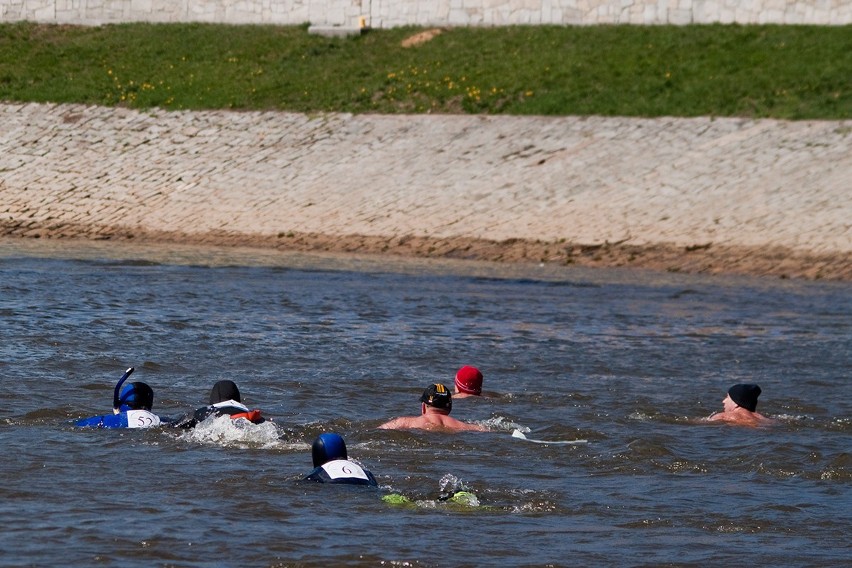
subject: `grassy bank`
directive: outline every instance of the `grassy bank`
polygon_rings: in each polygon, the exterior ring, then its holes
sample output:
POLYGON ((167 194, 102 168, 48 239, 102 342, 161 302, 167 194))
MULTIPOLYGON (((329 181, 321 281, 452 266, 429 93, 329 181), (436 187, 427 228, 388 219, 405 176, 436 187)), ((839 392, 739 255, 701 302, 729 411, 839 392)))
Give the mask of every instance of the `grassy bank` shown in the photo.
POLYGON ((374 30, 356 38, 332 39, 309 35, 306 27, 126 24, 93 28, 23 24, 0 24, 0 101, 67 102, 175 109, 273 109, 305 112, 332 111, 396 113, 454 112, 503 114, 661 116, 737 116, 794 119, 835 119, 852 117, 852 27, 803 26, 571 27, 450 28, 424 42, 405 48, 402 42, 425 30, 412 28, 374 30))

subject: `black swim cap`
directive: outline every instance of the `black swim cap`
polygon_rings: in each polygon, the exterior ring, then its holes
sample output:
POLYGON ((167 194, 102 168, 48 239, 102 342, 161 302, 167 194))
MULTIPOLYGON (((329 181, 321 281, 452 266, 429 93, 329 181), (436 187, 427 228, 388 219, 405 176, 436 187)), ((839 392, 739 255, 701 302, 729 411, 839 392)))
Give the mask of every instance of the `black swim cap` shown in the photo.
POLYGON ((229 400, 233 400, 237 402, 241 402, 241 398, 239 390, 237 386, 233 381, 227 380, 219 380, 214 386, 211 391, 209 404, 214 404, 229 400))
POLYGON ((443 384, 435 383, 426 388, 421 397, 420 400, 428 405, 436 408, 445 409, 449 412, 452 407, 452 394, 443 384))
POLYGON ((123 387, 119 399, 119 408, 123 411, 134 409, 152 410, 154 394, 150 386, 143 382, 135 382, 123 387))
POLYGON ((338 459, 348 459, 345 442, 341 436, 335 433, 325 433, 318 436, 312 444, 312 458, 314 467, 319 467, 330 461, 338 459))
POLYGON ((752 412, 756 412, 757 400, 762 391, 757 384, 737 384, 729 389, 728 394, 735 404, 752 412))

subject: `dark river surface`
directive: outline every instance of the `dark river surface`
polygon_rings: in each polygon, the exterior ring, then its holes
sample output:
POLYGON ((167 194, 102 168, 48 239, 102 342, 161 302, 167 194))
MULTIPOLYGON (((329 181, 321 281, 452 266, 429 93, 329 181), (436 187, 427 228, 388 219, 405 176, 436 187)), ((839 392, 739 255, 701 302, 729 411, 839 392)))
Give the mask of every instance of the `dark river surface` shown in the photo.
POLYGON ((645 272, 285 254, 265 251, 0 240, 0 439, 4 458, 0 464, 0 566, 731 566, 849 566, 852 549, 852 285, 839 283, 691 276, 645 272), (206 403, 211 386, 219 379, 236 380, 247 404, 273 420, 240 428, 226 419, 207 421, 194 430, 86 430, 72 426, 75 419, 111 411, 114 383, 129 366, 155 390, 155 413, 173 417, 206 403), (455 400, 453 417, 490 426, 494 432, 454 434, 376 429, 387 418, 420 413, 419 394, 433 381, 451 386, 455 370, 465 364, 478 366, 493 397, 455 400), (353 456, 376 475, 380 489, 301 483, 311 469, 310 442, 322 431, 339 431, 353 456), (763 390, 758 409, 777 423, 756 428, 705 423, 734 383, 758 383, 763 390), (479 506, 454 505, 437 499, 444 489, 474 491, 479 506), (588 440, 585 444, 538 444, 512 437, 515 428, 538 440, 588 440), (394 506, 381 500, 388 493, 406 494, 414 503, 394 506))

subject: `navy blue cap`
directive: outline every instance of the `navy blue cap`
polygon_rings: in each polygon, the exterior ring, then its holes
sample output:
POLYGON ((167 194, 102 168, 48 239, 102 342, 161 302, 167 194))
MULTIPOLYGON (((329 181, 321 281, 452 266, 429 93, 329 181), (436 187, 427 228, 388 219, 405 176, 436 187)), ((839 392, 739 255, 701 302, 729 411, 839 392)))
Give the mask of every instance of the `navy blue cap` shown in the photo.
POLYGON ((348 459, 345 442, 341 436, 335 433, 323 433, 316 438, 312 445, 312 457, 314 467, 319 467, 330 461, 338 459, 348 459))

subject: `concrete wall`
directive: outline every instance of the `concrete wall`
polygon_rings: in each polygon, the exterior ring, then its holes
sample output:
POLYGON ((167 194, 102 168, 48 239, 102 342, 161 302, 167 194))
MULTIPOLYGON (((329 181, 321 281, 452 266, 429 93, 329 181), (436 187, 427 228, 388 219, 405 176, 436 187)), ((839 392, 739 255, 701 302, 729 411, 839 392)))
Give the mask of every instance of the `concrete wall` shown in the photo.
POLYGON ((372 28, 386 28, 408 25, 427 26, 491 26, 553 24, 562 25, 625 24, 651 25, 705 23, 846 25, 852 23, 852 0, 183 0, 0 0, 0 22, 27 21, 92 25, 136 21, 159 22, 214 22, 236 24, 263 24, 294 25, 306 23, 329 26, 357 27, 361 19, 372 28))

